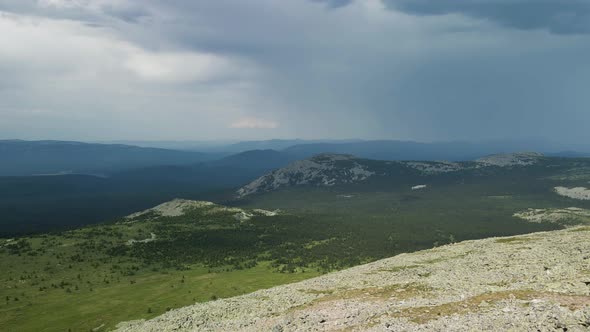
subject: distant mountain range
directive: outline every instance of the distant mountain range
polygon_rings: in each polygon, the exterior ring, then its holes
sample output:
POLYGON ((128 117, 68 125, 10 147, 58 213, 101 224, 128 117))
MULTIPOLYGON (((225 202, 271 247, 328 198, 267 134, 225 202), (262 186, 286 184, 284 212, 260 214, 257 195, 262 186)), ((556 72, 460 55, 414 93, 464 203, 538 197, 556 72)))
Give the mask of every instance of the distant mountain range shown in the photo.
POLYGON ((229 166, 247 169, 268 169, 279 168, 294 160, 303 159, 322 153, 351 154, 361 158, 384 160, 441 160, 458 161, 473 160, 489 154, 525 151, 538 151, 553 156, 581 157, 590 155, 582 150, 571 150, 559 145, 535 142, 497 142, 479 143, 457 142, 424 143, 408 141, 383 140, 377 141, 345 140, 282 140, 248 141, 236 143, 201 144, 202 152, 180 150, 183 142, 159 142, 178 149, 174 149, 116 144, 104 144, 61 141, 40 141, 0 140, 0 176, 83 174, 108 175, 122 171, 138 168, 165 166, 192 166, 205 162, 212 166, 229 166))
POLYGON ((136 141, 132 140, 122 141, 96 142, 94 143, 113 144, 120 144, 144 147, 150 147, 180 150, 206 152, 211 154, 224 155, 234 154, 251 150, 282 150, 295 145, 323 143, 340 143, 359 142, 362 140, 327 140, 281 139, 271 139, 269 140, 233 141, 136 141))
POLYGON ((102 175, 126 169, 158 165, 175 165, 192 164, 214 158, 214 157, 204 153, 140 147, 116 144, 98 144, 64 141, 37 141, 4 140, 0 142, 0 176, 18 176, 64 174, 97 174, 102 175))
POLYGON ((407 141, 380 140, 382 141, 367 141, 324 143, 317 143, 294 145, 281 151, 296 159, 307 158, 322 153, 351 154, 363 158, 383 160, 423 160, 430 161, 435 160, 464 161, 473 160, 488 155, 500 153, 509 153, 523 151, 535 151, 556 156, 569 156, 573 157, 590 156, 590 153, 581 150, 576 152, 566 151, 562 146, 553 144, 533 141, 506 141, 473 143, 467 142, 442 142, 426 143, 407 141))
POLYGON ((486 141, 478 142, 456 141, 427 143, 423 142, 392 140, 362 140, 358 139, 338 140, 270 139, 272 140, 265 140, 233 142, 229 141, 122 141, 116 142, 129 145, 204 152, 215 155, 219 158, 233 154, 254 150, 274 150, 284 152, 297 159, 306 158, 321 153, 335 153, 352 154, 359 157, 386 160, 451 160, 455 161, 475 159, 488 154, 524 151, 538 151, 547 155, 576 157, 590 156, 590 145, 581 143, 576 145, 557 143, 539 139, 486 141))
POLYGON ((224 148, 224 151, 233 152, 233 153, 242 152, 250 150, 269 150, 269 149, 282 151, 286 151, 293 147, 298 146, 321 145, 349 144, 363 141, 359 140, 306 140, 296 139, 292 140, 276 139, 271 140, 251 141, 245 141, 232 144, 224 148))
POLYGON ((270 149, 264 150, 252 150, 243 152, 228 156, 218 160, 210 161, 205 164, 212 166, 231 166, 249 169, 263 169, 270 170, 282 167, 292 161, 296 160, 296 157, 286 153, 270 149))

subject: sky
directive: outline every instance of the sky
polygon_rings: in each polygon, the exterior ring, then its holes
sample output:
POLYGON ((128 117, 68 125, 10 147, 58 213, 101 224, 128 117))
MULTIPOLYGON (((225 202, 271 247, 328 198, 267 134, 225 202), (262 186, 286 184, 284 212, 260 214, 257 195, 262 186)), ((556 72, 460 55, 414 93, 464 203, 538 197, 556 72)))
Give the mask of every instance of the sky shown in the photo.
POLYGON ((332 138, 395 139, 424 141, 522 139, 536 138, 570 143, 590 140, 590 0, 130 0, 0 0, 0 138, 90 140, 192 140, 293 138, 316 139, 332 138))

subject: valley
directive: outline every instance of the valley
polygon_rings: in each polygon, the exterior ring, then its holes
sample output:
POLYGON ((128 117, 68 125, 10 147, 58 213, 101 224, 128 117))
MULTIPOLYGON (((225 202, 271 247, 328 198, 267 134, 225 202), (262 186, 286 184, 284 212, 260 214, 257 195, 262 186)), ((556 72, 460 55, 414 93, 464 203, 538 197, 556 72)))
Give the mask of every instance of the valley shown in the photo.
POLYGON ((587 223, 586 209, 590 209, 590 201, 559 195, 555 187, 576 188, 587 186, 589 179, 573 170, 588 167, 590 162, 586 159, 535 157, 535 163, 516 163, 497 165, 481 167, 475 162, 452 164, 436 162, 384 162, 344 156, 327 160, 322 155, 324 166, 303 174, 293 171, 293 166, 264 175, 281 174, 283 186, 240 196, 240 190, 225 195, 224 206, 206 201, 175 200, 105 223, 69 230, 0 239, 0 263, 7 268, 1 271, 0 325, 18 331, 109 330, 121 321, 151 318, 170 310, 199 302, 206 302, 248 293, 256 290, 306 279, 404 253, 413 252, 467 240, 555 230, 587 223), (358 177, 358 168, 372 176, 358 177), (569 211, 578 218, 561 217, 569 211))

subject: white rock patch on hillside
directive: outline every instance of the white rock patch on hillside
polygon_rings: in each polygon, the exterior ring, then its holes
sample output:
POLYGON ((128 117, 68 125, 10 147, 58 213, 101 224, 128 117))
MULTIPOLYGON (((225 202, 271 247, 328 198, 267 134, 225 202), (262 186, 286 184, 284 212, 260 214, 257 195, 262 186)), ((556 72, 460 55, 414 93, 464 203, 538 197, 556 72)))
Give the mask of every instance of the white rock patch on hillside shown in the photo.
MULTIPOLYGON (((282 211, 278 210, 271 211, 262 209, 252 209, 252 210, 235 207, 230 207, 219 205, 206 201, 196 201, 180 199, 175 199, 171 201, 163 203, 150 209, 135 213, 125 217, 127 221, 132 221, 136 218, 143 216, 149 213, 155 213, 156 215, 155 219, 159 217, 169 217, 182 216, 191 209, 199 209, 198 213, 206 216, 210 216, 224 214, 231 214, 236 221, 245 222, 256 216, 262 216, 271 217, 279 215, 282 211)), ((141 242, 150 242, 155 240, 155 235, 154 233, 151 239, 139 240, 130 240, 130 244, 141 242)))
POLYGON ((563 209, 534 209, 530 208, 527 210, 515 213, 513 216, 530 222, 537 223, 547 222, 554 223, 559 223, 568 221, 577 222, 585 222, 590 221, 590 210, 574 207, 571 207, 563 209))
POLYGON ((253 209, 255 210, 251 210, 255 213, 264 216, 276 216, 280 214, 281 212, 281 210, 275 210, 271 211, 262 209, 253 209))
POLYGON ((539 153, 531 152, 522 152, 520 153, 516 153, 500 154, 492 155, 480 158, 476 160, 476 162, 485 166, 497 166, 501 167, 516 166, 527 166, 532 165, 538 162, 543 155, 539 153))
POLYGON ((244 210, 239 209, 241 210, 240 211, 234 215, 234 220, 235 219, 240 222, 244 222, 248 221, 254 217, 255 216, 260 216, 271 217, 276 216, 280 214, 280 210, 276 210, 272 211, 261 209, 254 209, 249 212, 244 210))
POLYGON ((150 233, 150 237, 142 240, 138 240, 132 239, 128 240, 126 244, 128 245, 132 245, 136 243, 147 243, 155 241, 157 238, 156 234, 154 233, 150 233))
POLYGON ((245 211, 243 211, 236 213, 234 216, 235 219, 240 222, 244 222, 250 220, 254 215, 245 211))
POLYGON ((406 162, 401 162, 409 167, 416 169, 424 173, 429 174, 438 174, 442 173, 455 172, 463 169, 464 168, 461 164, 452 162, 445 161, 427 162, 410 161, 406 162))
POLYGON ((374 172, 370 171, 363 166, 358 164, 354 164, 356 165, 348 170, 348 171, 351 175, 349 182, 362 181, 375 174, 374 172))
POLYGON ((149 209, 143 211, 137 212, 125 217, 127 219, 134 219, 149 213, 155 213, 160 216, 169 217, 179 216, 184 215, 186 209, 193 208, 198 208, 209 207, 215 205, 214 203, 205 201, 197 201, 181 199, 174 199, 174 200, 167 202, 161 204, 149 209))
POLYGON ((584 200, 590 200, 590 189, 588 189, 584 187, 580 187, 570 188, 558 186, 554 188, 557 194, 567 197, 575 199, 584 200))

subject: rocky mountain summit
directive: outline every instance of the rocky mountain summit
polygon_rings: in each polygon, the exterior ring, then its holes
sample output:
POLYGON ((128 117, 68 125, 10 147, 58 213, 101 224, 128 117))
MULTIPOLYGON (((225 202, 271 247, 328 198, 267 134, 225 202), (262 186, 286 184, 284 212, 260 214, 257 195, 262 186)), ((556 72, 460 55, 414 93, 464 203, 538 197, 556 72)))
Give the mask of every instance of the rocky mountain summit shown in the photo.
POLYGON ((118 325, 119 332, 152 331, 330 331, 338 330, 373 331, 588 331, 590 325, 590 227, 579 226, 563 230, 510 237, 467 241, 413 253, 404 254, 297 283, 285 285, 237 297, 197 304, 172 311, 150 320, 125 322, 118 325))
POLYGON ((283 188, 302 185, 321 186, 331 186, 362 182, 374 177, 385 177, 399 174, 408 170, 420 176, 434 176, 440 174, 479 169, 483 167, 504 167, 527 166, 537 163, 543 155, 536 153, 519 153, 492 155, 479 159, 474 162, 424 161, 382 161, 357 158, 351 155, 333 154, 320 154, 308 159, 296 161, 287 166, 273 171, 255 180, 239 189, 235 194, 239 199, 249 195, 269 192, 283 188))
POLYGON ((329 154, 321 154, 311 158, 294 162, 283 168, 281 168, 259 178, 236 191, 238 197, 243 197, 251 194, 272 191, 286 186, 307 185, 332 186, 337 184, 359 182, 371 177, 375 172, 370 171, 369 168, 353 156, 349 155, 329 154))

